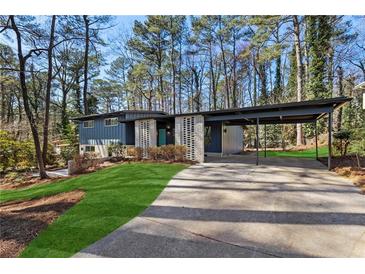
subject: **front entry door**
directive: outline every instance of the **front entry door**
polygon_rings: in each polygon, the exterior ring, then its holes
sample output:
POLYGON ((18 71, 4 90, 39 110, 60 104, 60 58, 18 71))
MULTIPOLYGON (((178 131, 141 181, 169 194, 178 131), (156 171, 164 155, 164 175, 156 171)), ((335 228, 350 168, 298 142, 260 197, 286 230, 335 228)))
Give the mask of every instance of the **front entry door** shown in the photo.
POLYGON ((158 144, 159 146, 166 145, 166 129, 159 129, 158 134, 158 144))

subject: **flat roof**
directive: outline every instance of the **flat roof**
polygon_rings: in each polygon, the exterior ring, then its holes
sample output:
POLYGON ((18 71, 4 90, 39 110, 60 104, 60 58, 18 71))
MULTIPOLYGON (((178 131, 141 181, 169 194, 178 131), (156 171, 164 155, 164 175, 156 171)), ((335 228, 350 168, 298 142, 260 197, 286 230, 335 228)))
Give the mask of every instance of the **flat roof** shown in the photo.
MULTIPOLYGON (((154 117, 159 120, 169 120, 175 117, 197 115, 203 115, 206 122, 223 122, 227 124, 238 125, 245 125, 256 124, 258 117, 260 124, 300 123, 313 122, 347 102, 352 100, 352 98, 344 97, 337 97, 335 98, 320 99, 286 103, 239 108, 218 110, 214 111, 208 111, 185 113, 181 114, 160 116, 161 117, 154 117)), ((145 119, 147 118, 139 118, 121 121, 124 122, 128 122, 145 119)))
POLYGON ((87 120, 98 118, 106 118, 117 117, 124 114, 129 113, 151 114, 154 115, 158 114, 159 115, 168 115, 168 113, 162 111, 158 111, 138 110, 123 110, 121 111, 112 112, 108 113, 96 114, 85 115, 77 117, 71 118, 70 120, 78 121, 82 121, 87 120))

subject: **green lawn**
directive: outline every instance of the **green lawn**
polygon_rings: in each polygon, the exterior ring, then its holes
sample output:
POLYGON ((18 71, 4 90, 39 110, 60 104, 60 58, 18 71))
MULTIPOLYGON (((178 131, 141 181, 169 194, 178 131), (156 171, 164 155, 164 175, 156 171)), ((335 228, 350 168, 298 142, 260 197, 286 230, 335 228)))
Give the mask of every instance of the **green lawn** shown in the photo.
MULTIPOLYGON (((308 158, 316 158, 316 155, 315 148, 311 148, 311 149, 291 151, 272 151, 268 150, 267 153, 267 157, 289 157, 308 158)), ((323 146, 325 147, 319 147, 318 149, 318 153, 319 157, 327 157, 328 155, 328 150, 327 146, 323 146)), ((264 152, 260 150, 259 154, 260 156, 264 156, 264 152)))
POLYGON ((84 198, 77 204, 62 215, 26 247, 19 257, 68 257, 101 238, 139 214, 154 201, 174 175, 186 167, 186 165, 180 164, 144 163, 131 163, 105 169, 92 173, 54 183, 32 187, 27 189, 0 191, 0 202, 33 199, 78 189, 86 191, 84 198))

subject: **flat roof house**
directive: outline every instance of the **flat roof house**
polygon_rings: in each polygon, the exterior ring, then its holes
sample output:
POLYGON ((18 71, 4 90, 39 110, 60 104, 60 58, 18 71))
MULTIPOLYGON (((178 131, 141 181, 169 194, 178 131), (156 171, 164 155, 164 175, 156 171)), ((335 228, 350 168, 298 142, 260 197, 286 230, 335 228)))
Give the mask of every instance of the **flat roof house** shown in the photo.
MULTIPOLYGON (((260 124, 316 123, 318 119, 328 116, 328 133, 332 132, 332 116, 333 111, 352 99, 345 97, 334 98, 288 103, 231 109, 170 115, 163 112, 145 111, 122 111, 113 113, 83 116, 73 119, 79 122, 80 130, 80 152, 95 151, 103 157, 107 156, 107 146, 114 142, 145 148, 169 144, 181 144, 187 147, 187 159, 199 162, 204 162, 204 154, 212 153, 230 154, 240 152, 243 146, 243 126, 252 125, 256 126, 256 136, 258 140, 260 124)), ((328 134, 329 156, 331 156, 331 145, 332 141, 331 134, 328 134)), ((256 146, 257 160, 258 165, 258 146, 256 146)), ((329 166, 332 157, 328 157, 329 166)))
POLYGON ((159 111, 143 111, 125 110, 116 112, 100 114, 95 114, 78 117, 72 119, 78 124, 79 132, 79 137, 80 153, 89 152, 95 152, 101 157, 108 157, 108 147, 109 145, 118 143, 128 145, 135 145, 135 137, 134 122, 128 122, 124 123, 123 121, 141 118, 153 117, 167 115, 166 113, 159 111))

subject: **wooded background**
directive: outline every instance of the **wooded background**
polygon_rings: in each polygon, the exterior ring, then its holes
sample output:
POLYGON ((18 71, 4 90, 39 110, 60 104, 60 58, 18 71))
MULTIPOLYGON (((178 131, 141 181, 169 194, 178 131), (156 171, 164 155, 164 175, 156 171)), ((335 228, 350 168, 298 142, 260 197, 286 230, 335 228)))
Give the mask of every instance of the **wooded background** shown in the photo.
MULTIPOLYGON (((162 110, 173 114, 199 111, 251 106, 344 96, 354 97, 353 101, 335 114, 335 131, 352 130, 358 135, 364 133, 365 115, 361 107, 361 93, 355 94, 353 89, 355 84, 365 81, 365 16, 148 16, 141 20, 135 20, 130 32, 118 24, 117 16, 0 16, 0 129, 17 141, 33 143, 41 176, 45 176, 44 168, 50 143, 59 140, 77 141, 70 117, 129 109, 162 110)), ((301 145, 314 135, 313 125, 279 125, 268 127, 269 146, 279 146, 283 139, 294 145, 301 145)), ((325 131, 325 127, 320 125, 320 133, 325 131)))

